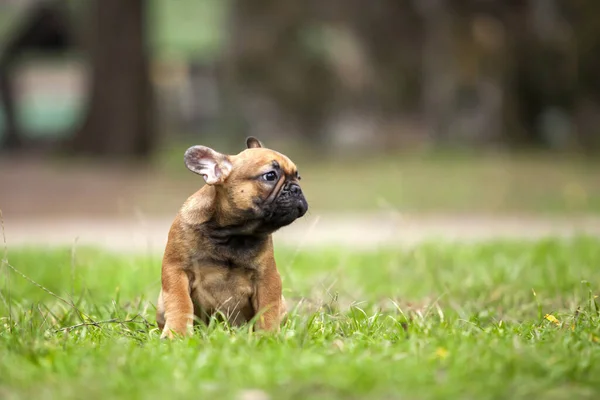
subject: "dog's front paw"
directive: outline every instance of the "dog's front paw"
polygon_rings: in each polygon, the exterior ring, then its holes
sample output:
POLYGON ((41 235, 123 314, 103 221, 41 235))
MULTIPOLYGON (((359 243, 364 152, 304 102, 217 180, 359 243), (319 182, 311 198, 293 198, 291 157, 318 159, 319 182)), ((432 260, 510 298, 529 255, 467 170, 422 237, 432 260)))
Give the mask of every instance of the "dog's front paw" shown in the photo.
POLYGON ((288 314, 288 309, 286 301, 283 295, 282 294, 281 299, 279 311, 280 319, 281 323, 283 323, 287 320, 288 314))
POLYGON ((173 332, 165 327, 165 330, 164 328, 160 337, 161 340, 165 340, 167 339, 172 340, 174 337, 173 332))
POLYGON ((192 326, 176 327, 170 327, 168 323, 167 323, 164 328, 161 335, 160 339, 167 339, 172 340, 176 338, 181 338, 189 336, 192 334, 192 326))

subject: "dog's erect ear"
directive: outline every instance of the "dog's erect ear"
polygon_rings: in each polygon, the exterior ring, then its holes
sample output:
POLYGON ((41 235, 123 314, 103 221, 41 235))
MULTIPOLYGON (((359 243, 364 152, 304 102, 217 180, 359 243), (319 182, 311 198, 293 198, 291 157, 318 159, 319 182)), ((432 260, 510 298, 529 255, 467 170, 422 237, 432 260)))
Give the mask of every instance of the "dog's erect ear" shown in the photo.
POLYGON ((188 148, 184 155, 185 166, 193 172, 203 176, 206 183, 210 185, 220 184, 223 183, 231 171, 232 165, 227 155, 222 154, 210 148, 203 146, 198 145, 188 148))
POLYGON ((247 138, 246 141, 247 148, 261 148, 263 147, 262 143, 256 138, 251 136, 247 138))

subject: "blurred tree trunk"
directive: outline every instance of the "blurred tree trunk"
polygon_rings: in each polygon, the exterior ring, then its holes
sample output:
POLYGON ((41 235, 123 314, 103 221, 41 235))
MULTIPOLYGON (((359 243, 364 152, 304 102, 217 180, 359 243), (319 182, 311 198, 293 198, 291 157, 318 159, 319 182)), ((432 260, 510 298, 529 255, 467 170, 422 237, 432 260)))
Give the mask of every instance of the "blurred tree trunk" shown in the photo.
POLYGON ((90 17, 87 41, 89 50, 90 66, 92 70, 91 81, 91 94, 87 116, 81 128, 70 143, 70 148, 74 153, 98 156, 130 156, 145 157, 149 156, 154 146, 156 134, 152 121, 153 99, 149 75, 149 60, 146 48, 146 14, 147 2, 143 0, 92 0, 90 6, 90 17))
POLYGON ((573 135, 572 124, 577 76, 574 71, 574 64, 576 48, 569 19, 569 14, 563 6, 568 3, 555 0, 537 1, 512 5, 509 9, 507 20, 507 32, 509 32, 513 59, 509 91, 512 97, 511 104, 514 118, 507 127, 505 134, 506 141, 517 146, 531 147, 566 148, 571 145, 573 135))
POLYGON ((437 143, 447 141, 451 135, 449 131, 454 101, 454 96, 458 83, 455 68, 455 54, 453 50, 454 41, 453 26, 453 16, 448 5, 445 0, 420 1, 419 7, 424 23, 424 41, 422 55, 423 84, 422 91, 423 105, 422 109, 428 125, 427 129, 430 139, 437 143))
POLYGON ((302 136, 315 143, 322 142, 321 127, 327 112, 325 107, 333 93, 332 76, 324 60, 309 49, 312 44, 307 37, 311 32, 311 23, 316 22, 312 3, 289 0, 264 0, 260 1, 234 0, 231 5, 230 23, 228 29, 229 43, 224 65, 229 101, 234 105, 236 113, 240 114, 251 135, 253 130, 258 130, 257 135, 265 136, 270 129, 278 135, 287 134, 302 136))
POLYGON ((22 140, 18 130, 16 119, 15 100, 13 85, 9 75, 10 71, 3 66, 0 69, 0 102, 4 108, 5 130, 5 136, 2 141, 0 148, 4 148, 10 150, 19 149, 22 145, 22 140))
POLYGON ((503 15, 507 7, 502 2, 492 1, 475 3, 457 2, 446 0, 426 0, 418 4, 424 25, 424 43, 422 53, 422 108, 429 138, 434 144, 449 145, 461 144, 478 145, 499 145, 504 129, 504 111, 506 107, 506 82, 507 66, 506 36, 503 21, 503 15))
POLYGON ((335 87, 331 101, 327 106, 333 117, 328 118, 327 132, 332 137, 334 145, 343 145, 341 152, 353 147, 360 151, 389 149, 399 135, 397 122, 418 110, 417 96, 420 90, 419 58, 413 56, 422 46, 422 25, 412 1, 406 0, 377 0, 366 7, 363 0, 331 0, 317 4, 317 14, 324 25, 327 26, 323 54, 331 70, 335 87))
POLYGON ((575 121, 577 128, 577 139, 581 148, 587 152, 600 151, 600 26, 597 21, 600 10, 600 2, 591 0, 580 0, 569 3, 576 45, 577 57, 575 65, 577 80, 576 94, 575 121))

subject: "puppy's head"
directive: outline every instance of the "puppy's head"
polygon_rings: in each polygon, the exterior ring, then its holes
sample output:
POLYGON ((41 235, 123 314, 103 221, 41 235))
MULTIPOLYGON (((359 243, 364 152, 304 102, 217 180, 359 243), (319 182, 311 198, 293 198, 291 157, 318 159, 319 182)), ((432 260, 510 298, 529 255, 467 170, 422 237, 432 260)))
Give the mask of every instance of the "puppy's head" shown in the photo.
POLYGON ((286 156, 273 150, 265 148, 257 138, 249 137, 246 141, 246 149, 236 155, 226 155, 204 146, 192 146, 185 153, 184 158, 187 168, 203 177, 207 185, 214 186, 216 195, 214 207, 223 223, 228 225, 245 224, 256 233, 270 233, 293 222, 307 213, 308 205, 300 185, 300 177, 296 165, 286 156))

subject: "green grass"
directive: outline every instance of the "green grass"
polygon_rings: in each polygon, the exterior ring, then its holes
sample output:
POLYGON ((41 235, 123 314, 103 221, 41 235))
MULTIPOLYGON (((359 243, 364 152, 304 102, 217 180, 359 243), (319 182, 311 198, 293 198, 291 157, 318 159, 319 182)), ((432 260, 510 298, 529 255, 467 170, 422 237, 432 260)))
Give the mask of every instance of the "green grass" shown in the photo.
POLYGON ((297 251, 278 248, 276 255, 284 281, 285 293, 293 308, 290 319, 278 335, 250 334, 247 329, 230 329, 218 323, 199 329, 194 337, 173 342, 161 341, 154 325, 154 303, 158 290, 160 258, 152 256, 116 255, 92 249, 9 249, 8 263, 45 288, 41 288, 4 265, 0 317, 0 399, 43 399, 252 398, 252 390, 262 391, 274 399, 526 399, 596 399, 600 394, 600 317, 596 298, 599 287, 600 239, 581 237, 570 240, 550 239, 532 242, 499 241, 482 244, 426 243, 411 249, 381 249, 368 252, 349 252, 336 249, 297 251), (556 317, 557 323, 545 318, 546 313, 556 317))

